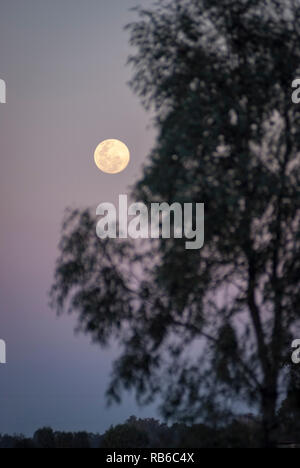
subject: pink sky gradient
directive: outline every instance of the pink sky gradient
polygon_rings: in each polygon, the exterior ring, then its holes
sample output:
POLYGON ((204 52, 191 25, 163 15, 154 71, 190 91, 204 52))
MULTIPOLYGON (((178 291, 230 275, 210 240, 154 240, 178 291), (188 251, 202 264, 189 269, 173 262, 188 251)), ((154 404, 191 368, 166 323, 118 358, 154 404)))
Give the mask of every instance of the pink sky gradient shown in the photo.
POLYGON ((128 35, 123 29, 124 25, 136 16, 128 9, 136 4, 149 6, 153 1, 111 0, 2 0, 0 10, 0 77, 7 83, 7 104, 0 104, 0 132, 1 166, 0 201, 1 219, 0 242, 1 273, 0 280, 0 338, 6 339, 8 364, 0 367, 0 432, 23 432, 29 435, 40 426, 50 425, 56 429, 103 431, 112 424, 123 420, 133 413, 140 415, 152 414, 152 409, 138 410, 130 397, 119 407, 104 410, 104 393, 115 350, 103 351, 96 346, 91 346, 88 337, 73 335, 75 320, 71 317, 57 318, 47 305, 47 293, 51 284, 63 211, 68 206, 95 207, 102 201, 115 201, 120 193, 129 193, 129 187, 138 177, 141 167, 154 141, 154 131, 146 128, 151 122, 127 84, 130 77, 130 68, 124 66, 129 52, 128 35), (107 138, 118 138, 127 144, 131 152, 131 163, 123 173, 112 176, 101 173, 94 164, 93 153, 98 143, 107 138))

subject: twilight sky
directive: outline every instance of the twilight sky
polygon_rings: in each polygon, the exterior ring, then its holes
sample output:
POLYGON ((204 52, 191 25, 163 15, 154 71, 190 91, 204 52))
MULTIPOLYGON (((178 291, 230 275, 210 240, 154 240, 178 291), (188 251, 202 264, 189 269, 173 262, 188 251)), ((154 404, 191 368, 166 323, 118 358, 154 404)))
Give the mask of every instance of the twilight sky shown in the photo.
POLYGON ((129 53, 128 34, 122 28, 136 16, 128 9, 136 5, 151 6, 152 0, 0 0, 0 77, 7 83, 7 104, 0 104, 0 212, 1 218, 0 241, 0 339, 6 340, 8 364, 0 367, 0 433, 22 432, 30 435, 39 427, 49 425, 58 430, 83 430, 102 432, 111 425, 122 421, 132 414, 143 417, 155 414, 153 409, 138 409, 130 396, 125 398, 121 406, 105 407, 104 394, 116 349, 104 350, 90 343, 89 336, 74 336, 75 316, 59 318, 49 309, 47 293, 51 285, 63 211, 67 206, 96 207, 101 201, 115 201, 120 193, 129 193, 129 187, 139 176, 141 166, 154 141, 154 131, 148 128, 150 120, 127 84, 132 72, 125 64, 129 53), (119 175, 106 175, 97 170, 93 160, 93 152, 98 143, 107 138, 115 138, 125 141, 131 152, 131 162, 127 169, 119 175))

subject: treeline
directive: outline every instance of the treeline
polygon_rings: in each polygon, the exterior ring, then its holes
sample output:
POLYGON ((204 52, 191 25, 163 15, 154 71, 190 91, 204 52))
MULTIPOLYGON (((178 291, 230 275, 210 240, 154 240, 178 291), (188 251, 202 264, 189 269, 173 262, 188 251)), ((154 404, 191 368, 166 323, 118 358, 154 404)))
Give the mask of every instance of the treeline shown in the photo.
POLYGON ((44 428, 37 430, 32 438, 27 438, 21 435, 10 436, 6 435, 0 436, 0 448, 174 448, 237 447, 258 447, 260 442, 259 424, 253 417, 240 418, 221 428, 212 428, 203 424, 197 424, 190 426, 179 424, 168 426, 154 419, 138 419, 133 416, 124 423, 110 428, 102 435, 83 432, 74 433, 70 432, 56 432, 49 428, 44 428))
POLYGON ((76 432, 78 433, 53 431, 51 428, 46 427, 36 431, 32 438, 28 438, 22 435, 0 435, 0 448, 95 448, 99 447, 101 436, 87 433, 88 432, 76 432))
POLYGON ((257 445, 259 440, 255 421, 249 422, 235 421, 225 428, 221 429, 213 429, 203 424, 189 426, 182 424, 176 424, 169 426, 154 419, 138 419, 133 416, 124 423, 110 428, 102 435, 83 432, 74 433, 54 431, 50 428, 45 427, 36 431, 32 439, 19 435, 10 436, 6 435, 0 436, 0 448, 152 448, 225 447, 223 446, 234 447, 242 446, 253 447, 257 445))
MULTIPOLYGON (((0 435, 0 448, 209 448, 251 448, 260 447, 262 438, 261 427, 261 421, 252 415, 243 415, 235 418, 229 423, 216 427, 203 424, 186 425, 182 424, 175 424, 169 426, 151 418, 147 419, 138 419, 132 415, 125 423, 114 426, 101 435, 84 432, 59 432, 47 427, 37 430, 31 439, 20 435, 0 435)), ((278 434, 278 446, 291 444, 300 445, 300 425, 294 405, 290 406, 288 398, 283 404, 278 414, 280 422, 278 434)))

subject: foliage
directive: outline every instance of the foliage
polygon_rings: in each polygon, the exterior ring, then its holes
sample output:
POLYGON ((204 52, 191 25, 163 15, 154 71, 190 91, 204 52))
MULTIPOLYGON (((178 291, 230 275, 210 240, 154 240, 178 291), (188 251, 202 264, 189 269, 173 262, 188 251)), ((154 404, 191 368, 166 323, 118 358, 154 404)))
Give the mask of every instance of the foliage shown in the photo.
POLYGON ((165 425, 154 419, 138 419, 132 415, 125 423, 110 428, 101 436, 84 432, 74 433, 55 432, 50 428, 43 428, 36 431, 32 439, 21 435, 9 436, 0 436, 0 448, 125 448, 215 448, 224 447, 228 448, 239 447, 254 447, 259 445, 258 421, 254 418, 246 419, 241 417, 233 421, 229 425, 214 429, 204 424, 188 425, 183 424, 165 425))
POLYGON ((50 449, 55 447, 55 435, 52 429, 47 427, 37 430, 36 431, 33 438, 36 445, 40 448, 46 448, 50 449))
POLYGON ((158 137, 143 172, 133 191, 134 198, 146 202, 205 202, 205 247, 200 251, 187 251, 181 238, 149 242, 144 245, 108 240, 101 242, 95 236, 95 217, 88 210, 70 212, 65 220, 52 293, 52 304, 60 313, 67 306, 78 315, 80 328, 104 346, 112 339, 119 341, 122 352, 114 367, 109 396, 119 402, 122 389, 135 388, 138 400, 145 404, 160 396, 162 414, 169 419, 223 424, 239 403, 256 407, 262 414, 265 445, 274 445, 277 405, 286 387, 282 365, 290 346, 292 334, 299 329, 300 217, 300 107, 293 104, 291 83, 300 71, 300 5, 298 0, 162 0, 151 10, 138 9, 139 20, 128 26, 136 53, 129 59, 134 68, 132 85, 146 106, 155 111, 158 137))
POLYGON ((112 427, 104 434, 100 447, 103 448, 147 448, 149 441, 147 435, 145 431, 139 429, 131 424, 126 423, 112 427))
POLYGON ((285 400, 283 401, 278 414, 280 425, 279 431, 281 439, 287 441, 292 441, 300 443, 300 369, 299 365, 292 365, 291 363, 289 371, 289 382, 287 395, 285 400))

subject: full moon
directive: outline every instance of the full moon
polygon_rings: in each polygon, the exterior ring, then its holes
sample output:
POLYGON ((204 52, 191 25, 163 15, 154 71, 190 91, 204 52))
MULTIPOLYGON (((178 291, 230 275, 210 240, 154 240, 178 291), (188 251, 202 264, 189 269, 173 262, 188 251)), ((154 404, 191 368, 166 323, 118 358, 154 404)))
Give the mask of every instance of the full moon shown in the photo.
POLYGON ((130 158, 130 154, 129 150, 126 145, 122 142, 118 140, 114 139, 109 139, 100 143, 97 147, 95 151, 94 156, 95 163, 100 170, 106 173, 111 174, 116 174, 122 172, 127 166, 129 162, 130 158))

